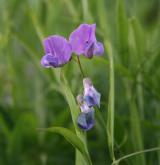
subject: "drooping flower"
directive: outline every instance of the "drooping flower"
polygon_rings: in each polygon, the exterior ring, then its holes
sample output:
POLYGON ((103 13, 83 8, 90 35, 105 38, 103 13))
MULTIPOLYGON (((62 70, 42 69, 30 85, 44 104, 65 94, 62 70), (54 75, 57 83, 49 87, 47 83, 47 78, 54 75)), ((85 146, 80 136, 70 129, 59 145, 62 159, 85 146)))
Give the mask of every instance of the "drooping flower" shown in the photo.
POLYGON ((85 131, 87 131, 91 129, 94 125, 95 124, 94 119, 94 106, 96 106, 100 107, 100 93, 97 92, 93 85, 91 80, 88 78, 84 78, 83 81, 84 91, 82 96, 81 94, 77 96, 77 101, 80 108, 81 112, 78 117, 77 119, 77 123, 80 128, 85 131))
POLYGON ((97 91, 94 87, 90 79, 89 78, 85 78, 83 79, 84 93, 84 99, 86 103, 88 106, 89 107, 97 106, 100 107, 100 98, 101 96, 99 92, 97 92, 97 91))
POLYGON ((94 117, 94 110, 92 107, 88 112, 84 112, 79 114, 77 121, 78 126, 85 131, 87 131, 91 129, 94 125, 95 124, 94 117))
POLYGON ((94 54, 98 56, 103 54, 104 50, 103 44, 102 43, 97 41, 96 38, 95 34, 96 28, 96 24, 90 24, 92 25, 86 24, 81 24, 76 30, 72 32, 69 38, 69 41, 72 46, 72 51, 76 53, 78 56, 82 54, 88 58, 92 58, 94 54))
POLYGON ((64 37, 56 35, 54 35, 45 39, 43 43, 45 52, 45 54, 42 58, 41 61, 41 65, 46 68, 54 67, 55 68, 60 67, 67 63, 71 60, 72 49, 70 44, 69 43, 64 37))
POLYGON ((85 101, 83 95, 78 95, 77 97, 77 101, 80 107, 81 112, 78 117, 77 119, 77 123, 80 128, 85 131, 87 131, 91 129, 94 125, 95 124, 94 117, 94 109, 91 107, 92 108, 88 107, 88 106, 85 101))

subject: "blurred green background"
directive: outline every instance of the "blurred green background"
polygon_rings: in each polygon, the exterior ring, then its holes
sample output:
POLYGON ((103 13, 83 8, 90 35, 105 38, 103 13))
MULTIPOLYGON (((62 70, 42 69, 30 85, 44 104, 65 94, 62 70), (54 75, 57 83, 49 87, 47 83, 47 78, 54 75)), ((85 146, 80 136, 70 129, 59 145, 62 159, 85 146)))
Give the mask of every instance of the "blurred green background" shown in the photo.
MULTIPOLYGON (((56 126, 62 126, 71 129, 73 129, 69 108, 62 93, 58 83, 57 76, 59 69, 45 69, 41 67, 40 60, 44 53, 42 43, 43 38, 53 34, 64 35, 67 39, 69 35, 80 23, 97 23, 97 39, 102 42, 108 40, 112 45, 115 67, 115 155, 118 158, 130 153, 148 148, 156 147, 160 146, 160 0, 131 0, 127 1, 119 0, 15 0, 0 0, 0 165, 74 165, 74 148, 61 136, 50 133, 45 134, 38 131, 36 128, 56 126)), ((105 122, 107 118, 108 92, 109 86, 108 73, 109 75, 108 59, 106 50, 102 58, 95 57, 91 60, 81 58, 84 71, 92 80, 97 89, 102 95, 101 113, 105 122)), ((111 162, 107 145, 106 135, 101 122, 97 119, 95 128, 88 132, 88 147, 94 165, 110 164, 111 162)), ((73 60, 69 64, 64 66, 63 69, 75 96, 82 90, 82 80, 79 68, 73 60)), ((160 152, 151 152, 146 154, 128 159, 119 164, 126 165, 156 165, 160 164, 160 152)))

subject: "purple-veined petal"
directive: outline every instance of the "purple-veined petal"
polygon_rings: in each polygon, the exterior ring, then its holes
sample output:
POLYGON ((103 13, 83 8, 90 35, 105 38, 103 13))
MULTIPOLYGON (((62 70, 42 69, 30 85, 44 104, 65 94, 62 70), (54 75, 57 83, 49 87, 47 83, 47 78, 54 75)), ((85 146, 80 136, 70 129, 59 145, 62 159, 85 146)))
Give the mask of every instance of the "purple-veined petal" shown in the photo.
POLYGON ((96 40, 96 35, 95 37, 96 29, 96 24, 91 24, 90 27, 90 32, 89 39, 87 39, 91 42, 95 42, 96 40))
POLYGON ((84 96, 82 95, 78 95, 77 98, 76 98, 80 108, 81 112, 83 112, 87 113, 90 109, 90 108, 87 104, 84 99, 84 96))
POLYGON ((47 54, 43 56, 41 60, 41 65, 46 68, 54 67, 58 67, 58 59, 50 54, 47 54))
POLYGON ((70 44, 64 37, 56 35, 54 35, 49 37, 45 39, 44 38, 43 46, 44 44, 44 48, 46 55, 51 55, 48 57, 49 56, 42 58, 41 64, 43 65, 43 66, 48 68, 52 66, 53 67, 60 67, 62 66, 71 60, 72 49, 70 44), (49 61, 48 59, 49 57, 49 61), (50 57, 51 56, 53 57, 50 57))
POLYGON ((94 125, 95 124, 94 117, 94 109, 90 109, 90 111, 86 113, 82 113, 78 116, 77 123, 80 128, 85 131, 87 131, 91 129, 94 125))
POLYGON ((80 105, 81 112, 83 112, 87 113, 90 109, 90 108, 85 101, 84 101, 82 105, 80 105))
POLYGON ((100 42, 96 42, 94 45, 94 49, 93 54, 99 56, 97 55, 102 55, 104 52, 104 47, 102 43, 100 42))
POLYGON ((92 43, 89 45, 90 46, 86 48, 84 52, 84 56, 86 56, 88 58, 92 58, 93 57, 94 47, 94 43, 92 43))
POLYGON ((88 106, 89 107, 96 106, 100 107, 100 99, 101 95, 100 94, 94 87, 92 82, 89 78, 85 78, 83 79, 84 93, 84 103, 85 101, 88 106))
POLYGON ((72 46, 72 48, 73 52, 77 53, 79 55, 85 53, 86 49, 90 45, 96 41, 95 35, 95 31, 96 25, 94 24, 91 25, 87 24, 81 24, 76 30, 72 32, 69 38, 69 41, 72 46))
POLYGON ((86 95, 84 99, 88 107, 92 107, 96 105, 97 103, 95 101, 94 97, 92 97, 88 95, 86 95))
POLYGON ((86 103, 89 107, 93 106, 97 106, 100 107, 100 98, 101 96, 99 92, 97 92, 97 91, 93 86, 91 87, 90 87, 84 90, 84 99, 86 103))

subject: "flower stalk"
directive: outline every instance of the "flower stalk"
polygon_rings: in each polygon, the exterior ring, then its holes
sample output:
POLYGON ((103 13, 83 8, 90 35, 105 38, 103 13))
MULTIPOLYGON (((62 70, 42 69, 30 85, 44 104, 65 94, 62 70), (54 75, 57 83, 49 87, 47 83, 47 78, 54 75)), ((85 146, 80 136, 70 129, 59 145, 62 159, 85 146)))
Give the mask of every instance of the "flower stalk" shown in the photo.
POLYGON ((83 78, 85 77, 82 67, 79 57, 77 55, 77 59, 80 70, 83 78))

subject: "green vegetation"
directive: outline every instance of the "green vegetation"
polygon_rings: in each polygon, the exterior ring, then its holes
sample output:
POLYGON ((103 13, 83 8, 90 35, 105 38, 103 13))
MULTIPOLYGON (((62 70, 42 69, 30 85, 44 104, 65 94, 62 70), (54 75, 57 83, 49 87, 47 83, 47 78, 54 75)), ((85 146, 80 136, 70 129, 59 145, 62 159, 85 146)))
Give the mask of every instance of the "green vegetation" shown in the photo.
POLYGON ((111 0, 113 1, 105 0, 0 0, 0 165, 101 165, 156 165, 160 164, 160 41, 160 2, 157 0, 111 0), (96 88, 102 94, 100 110, 96 110, 96 124, 94 128, 85 134, 77 126, 76 121, 79 111, 74 98, 82 91, 82 78, 80 70, 74 59, 62 68, 54 69, 46 69, 41 66, 40 61, 44 53, 42 42, 44 38, 50 35, 57 34, 68 37, 73 30, 82 23, 96 23, 97 27, 96 33, 98 40, 104 42, 105 50, 104 56, 100 57, 95 57, 90 60, 84 57, 80 57, 84 73, 91 78, 96 88))

